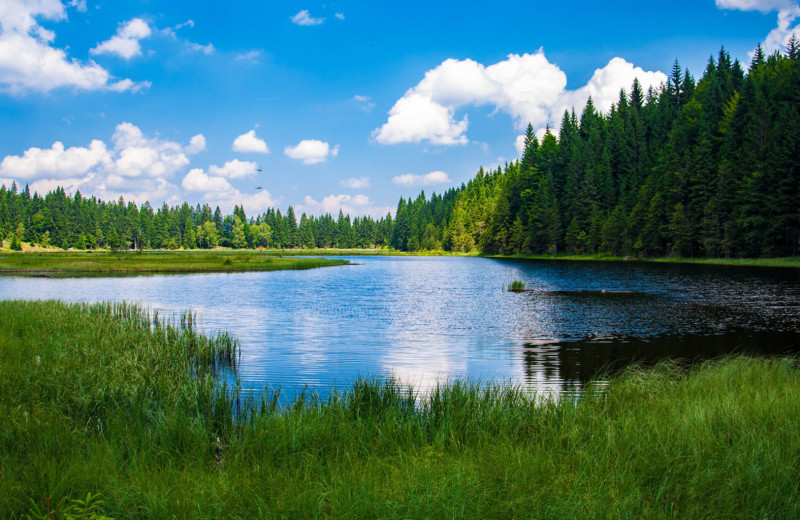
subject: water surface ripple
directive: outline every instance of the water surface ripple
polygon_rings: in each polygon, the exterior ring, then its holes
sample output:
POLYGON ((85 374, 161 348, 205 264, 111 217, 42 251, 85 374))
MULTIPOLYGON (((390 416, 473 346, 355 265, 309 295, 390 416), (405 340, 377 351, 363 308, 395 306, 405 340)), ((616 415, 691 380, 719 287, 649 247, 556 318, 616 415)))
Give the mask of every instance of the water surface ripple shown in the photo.
POLYGON ((665 357, 695 359, 739 351, 773 354, 796 353, 800 348, 800 274, 798 270, 632 263, 514 261, 479 258, 430 257, 352 257, 356 265, 300 271, 201 274, 103 278, 44 278, 0 277, 0 298, 61 299, 71 301, 134 301, 169 314, 189 309, 196 311, 206 331, 230 330, 242 340, 241 380, 246 388, 281 387, 288 395, 307 385, 323 397, 334 387, 345 388, 356 376, 381 377, 392 374, 421 388, 452 379, 513 381, 541 391, 561 391, 597 376, 600 370, 614 369, 632 361, 652 362, 665 357), (516 279, 524 280, 528 290, 521 293, 506 292, 503 286, 516 279))

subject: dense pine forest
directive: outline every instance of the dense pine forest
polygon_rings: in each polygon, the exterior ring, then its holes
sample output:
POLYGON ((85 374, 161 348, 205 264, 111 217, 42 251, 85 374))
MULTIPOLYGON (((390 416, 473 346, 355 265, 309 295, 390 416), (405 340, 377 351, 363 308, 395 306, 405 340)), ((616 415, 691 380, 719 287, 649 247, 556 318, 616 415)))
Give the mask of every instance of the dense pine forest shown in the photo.
POLYGON ((800 227, 800 42, 793 38, 785 52, 766 56, 759 46, 747 71, 724 50, 709 60, 701 79, 696 79, 676 61, 666 84, 646 92, 635 81, 606 115, 598 112, 590 99, 581 113, 565 112, 558 130, 548 128, 540 142, 529 125, 522 158, 491 172, 480 169, 470 182, 429 198, 423 192, 415 199, 400 199, 394 217, 311 216, 271 209, 250 218, 238 205, 231 216, 205 205, 154 208, 120 200, 107 202, 58 189, 43 196, 15 186, 0 188, 0 234, 16 249, 24 242, 66 248, 209 248, 213 247, 336 248, 390 247, 399 250, 478 251, 491 254, 609 254, 617 256, 766 257, 798 255, 800 227))

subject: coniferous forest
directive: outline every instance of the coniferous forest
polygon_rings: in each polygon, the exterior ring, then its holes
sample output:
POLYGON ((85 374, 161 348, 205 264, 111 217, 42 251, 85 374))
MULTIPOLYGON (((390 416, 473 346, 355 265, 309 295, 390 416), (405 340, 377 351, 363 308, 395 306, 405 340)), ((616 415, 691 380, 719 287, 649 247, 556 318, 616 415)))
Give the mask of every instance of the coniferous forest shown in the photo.
POLYGON ((800 234, 800 42, 793 38, 785 52, 767 55, 758 47, 747 70, 723 49, 709 60, 701 78, 696 79, 676 61, 666 84, 646 92, 635 81, 606 115, 598 112, 590 99, 581 113, 565 112, 558 129, 548 129, 540 142, 529 124, 522 158, 493 171, 481 168, 470 182, 437 195, 400 199, 394 217, 308 216, 272 209, 251 217, 238 205, 231 216, 207 205, 154 208, 120 200, 107 202, 58 189, 43 196, 14 186, 0 188, 0 234, 15 249, 23 242, 66 248, 209 248, 213 247, 336 248, 391 247, 403 251, 440 250, 494 254, 604 254, 644 257, 773 257, 798 255, 800 234))

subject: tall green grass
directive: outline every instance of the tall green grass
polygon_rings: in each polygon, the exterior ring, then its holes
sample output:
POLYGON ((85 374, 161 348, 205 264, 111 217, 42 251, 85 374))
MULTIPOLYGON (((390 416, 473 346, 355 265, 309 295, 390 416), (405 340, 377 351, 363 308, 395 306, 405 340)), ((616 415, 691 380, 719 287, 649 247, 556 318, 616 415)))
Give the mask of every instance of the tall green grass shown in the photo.
POLYGON ((43 252, 5 253, 0 256, 0 274, 54 274, 84 276, 84 275, 182 273, 291 270, 307 269, 347 264, 347 260, 324 258, 312 258, 284 257, 250 251, 246 252, 213 252, 191 251, 167 252, 136 252, 114 253, 98 251, 96 252, 43 252))
POLYGON ((98 513, 115 518, 795 518, 800 517, 800 369, 795 359, 729 358, 686 369, 664 363, 651 370, 628 369, 602 388, 589 386, 579 398, 558 400, 534 396, 521 387, 454 382, 422 395, 393 381, 362 380, 322 401, 309 392, 283 408, 275 392, 254 398, 221 384, 220 370, 235 370, 236 342, 221 335, 203 340, 191 313, 169 324, 131 305, 71 305, 54 302, 0 302, 0 511, 18 519, 47 503, 61 503, 101 493, 98 513))
POLYGON ((526 285, 523 281, 519 280, 513 280, 508 286, 508 291, 513 292, 521 292, 525 291, 526 285))

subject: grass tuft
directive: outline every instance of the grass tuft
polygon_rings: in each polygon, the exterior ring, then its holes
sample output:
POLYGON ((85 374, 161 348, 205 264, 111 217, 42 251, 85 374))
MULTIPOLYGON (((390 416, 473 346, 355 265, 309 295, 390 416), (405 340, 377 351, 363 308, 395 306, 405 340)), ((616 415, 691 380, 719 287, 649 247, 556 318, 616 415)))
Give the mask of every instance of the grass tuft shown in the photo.
POLYGON ((514 281, 510 283, 508 287, 508 291, 513 292, 522 292, 526 289, 526 285, 523 281, 519 280, 514 280, 514 281))

